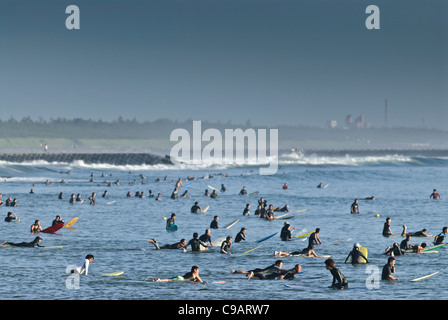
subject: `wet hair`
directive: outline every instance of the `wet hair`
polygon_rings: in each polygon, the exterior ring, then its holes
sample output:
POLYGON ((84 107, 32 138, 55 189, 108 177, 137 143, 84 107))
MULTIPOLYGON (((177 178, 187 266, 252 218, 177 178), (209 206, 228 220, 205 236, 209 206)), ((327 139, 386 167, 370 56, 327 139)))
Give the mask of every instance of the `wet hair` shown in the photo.
POLYGON ((94 256, 91 254, 87 254, 85 258, 86 259, 94 259, 94 256))
POLYGON ((335 264, 334 260, 330 258, 326 259, 328 260, 324 260, 326 261, 324 262, 327 267, 334 268, 335 264))
POLYGON ((281 264, 282 263, 284 262, 282 260, 278 260, 275 262, 275 266, 276 264, 277 266, 281 264))
POLYGON ((197 266, 192 266, 191 269, 192 274, 194 271, 199 269, 199 267, 197 266))
POLYGON ((388 263, 389 263, 395 260, 395 258, 393 257, 389 257, 388 259, 388 263))

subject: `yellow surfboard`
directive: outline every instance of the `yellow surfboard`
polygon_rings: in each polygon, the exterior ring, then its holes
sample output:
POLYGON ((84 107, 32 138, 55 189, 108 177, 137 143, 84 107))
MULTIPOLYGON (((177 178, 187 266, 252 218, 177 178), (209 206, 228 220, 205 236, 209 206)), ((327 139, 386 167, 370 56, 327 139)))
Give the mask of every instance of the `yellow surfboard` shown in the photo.
POLYGON ((119 271, 117 272, 105 274, 101 275, 104 276, 119 276, 123 274, 125 272, 123 271, 119 271))
MULTIPOLYGON (((368 252, 367 248, 363 247, 360 247, 359 251, 367 258, 368 258, 368 252)), ((366 263, 366 260, 364 258, 360 257, 359 259, 359 263, 366 263)), ((351 257, 350 257, 349 261, 350 263, 351 261, 351 257)))
POLYGON ((76 218, 71 219, 68 223, 64 224, 63 228, 70 228, 72 226, 78 221, 78 217, 74 217, 76 218))
POLYGON ((307 233, 297 236, 297 238, 302 238, 313 233, 314 232, 316 231, 314 230, 312 231, 307 233))

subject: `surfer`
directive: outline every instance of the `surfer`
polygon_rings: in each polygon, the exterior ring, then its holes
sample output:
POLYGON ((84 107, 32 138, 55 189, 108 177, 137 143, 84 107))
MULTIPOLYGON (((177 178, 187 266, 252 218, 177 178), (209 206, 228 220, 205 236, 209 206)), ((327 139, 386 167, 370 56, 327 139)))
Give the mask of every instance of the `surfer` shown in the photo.
POLYGON ((219 197, 217 193, 216 189, 214 189, 211 194, 210 197, 210 198, 215 199, 217 199, 219 197))
POLYGON ((375 200, 375 197, 373 196, 369 197, 367 197, 362 200, 375 200))
POLYGON ((294 279, 294 275, 300 273, 301 269, 301 265, 297 264, 292 269, 277 271, 279 272, 275 272, 268 274, 250 272, 248 276, 248 280, 250 280, 254 276, 261 280, 269 280, 273 279, 282 280, 292 280, 294 279))
POLYGON ((235 238, 235 243, 238 243, 242 241, 245 241, 246 239, 245 234, 246 236, 246 228, 243 227, 238 233, 235 238))
POLYGON ((60 223, 64 223, 59 215, 58 214, 55 218, 55 220, 53 220, 52 225, 53 226, 54 226, 60 223))
POLYGON ((347 263, 347 261, 351 256, 351 264, 357 264, 361 263, 359 258, 363 258, 367 264, 368 263, 369 263, 366 256, 360 251, 361 246, 359 243, 355 243, 353 248, 351 252, 349 253, 344 262, 345 263, 347 263))
POLYGON ((270 220, 271 220, 275 219, 275 215, 272 203, 270 206, 269 204, 269 208, 266 212, 265 215, 265 219, 270 220))
POLYGON ((392 230, 391 232, 390 226, 391 218, 389 217, 387 217, 383 227, 382 235, 386 237, 393 235, 392 230))
POLYGON ((256 211, 255 209, 254 215, 260 218, 262 208, 261 205, 258 205, 256 211))
POLYGON ((174 213, 172 213, 170 217, 170 218, 167 219, 166 226, 166 230, 168 230, 170 226, 175 225, 175 220, 176 214, 174 213))
POLYGON ((206 189, 204 195, 204 196, 209 197, 210 195, 208 189, 206 189))
POLYGON ((231 270, 231 273, 234 274, 250 274, 251 272, 255 274, 260 273, 273 273, 282 271, 283 261, 281 260, 276 260, 275 263, 264 268, 257 268, 245 271, 246 270, 231 270))
POLYGON ((226 192, 227 189, 226 188, 223 183, 222 185, 221 183, 221 190, 220 191, 222 192, 226 192))
POLYGON ((38 236, 31 242, 24 242, 18 243, 8 242, 6 241, 2 243, 2 246, 6 246, 7 245, 17 247, 44 247, 38 244, 43 240, 38 236))
POLYGON ((284 207, 274 210, 276 212, 291 212, 291 210, 289 210, 289 206, 287 203, 284 207))
POLYGON ((355 199, 351 206, 350 211, 351 214, 359 214, 360 212, 359 210, 358 199, 355 199))
POLYGON ((348 286, 348 282, 344 275, 341 273, 339 269, 335 267, 335 263, 333 259, 329 258, 330 259, 325 260, 326 269, 330 271, 330 272, 333 277, 332 284, 329 288, 342 289, 346 289, 348 286))
POLYGON ((246 216, 250 216, 250 204, 246 204, 246 206, 244 210, 243 211, 243 215, 246 216))
POLYGON ((218 223, 219 218, 218 216, 214 216, 214 218, 211 223, 210 226, 211 229, 217 229, 219 228, 218 223))
POLYGON ((83 199, 82 199, 80 194, 77 194, 76 201, 78 202, 82 202, 85 200, 83 199))
MULTIPOLYGON (((74 204, 76 202, 75 195, 76 194, 72 194, 70 199, 69 202, 69 203, 74 204)), ((61 199, 60 197, 61 200, 62 198, 62 194, 60 194, 61 199)))
POLYGON ((399 244, 398 243, 394 243, 392 247, 392 249, 389 245, 385 250, 385 254, 387 255, 394 256, 400 256, 404 254, 404 253, 400 248, 399 244))
POLYGON ((321 183, 319 183, 317 187, 318 188, 322 188, 323 184, 321 183))
POLYGON ((433 189, 433 191, 431 195, 430 194, 430 199, 435 199, 433 200, 438 199, 440 199, 441 198, 439 193, 438 193, 436 189, 433 189))
POLYGON ((443 227, 443 229, 441 233, 435 236, 434 241, 434 245, 438 245, 443 243, 448 231, 448 227, 443 227))
POLYGON ((161 193, 158 193, 157 197, 154 199, 157 201, 161 201, 161 193))
POLYGON ((178 190, 177 186, 173 191, 171 195, 171 199, 179 199, 178 190))
POLYGON ((294 227, 291 231, 290 228, 290 224, 289 222, 285 222, 283 227, 282 228, 280 233, 280 237, 282 241, 287 241, 292 239, 292 233, 296 228, 294 227))
POLYGON ((391 275, 394 273, 395 273, 395 260, 393 257, 389 257, 386 264, 383 266, 382 273, 382 280, 399 280, 399 279, 391 275))
POLYGON ((314 232, 310 235, 309 240, 309 244, 314 245, 318 245, 322 244, 322 243, 319 237, 320 229, 321 228, 316 228, 314 232))
POLYGON ((247 191, 245 186, 242 187, 244 188, 240 191, 239 195, 247 195, 247 191))
POLYGON ((313 245, 309 245, 309 246, 300 251, 296 251, 288 253, 287 252, 279 251, 274 251, 274 256, 280 256, 278 257, 289 256, 296 256, 315 257, 323 257, 316 254, 314 250, 314 246, 313 245))
POLYGON ((77 264, 74 269, 71 270, 71 273, 80 274, 81 274, 85 272, 86 277, 88 274, 88 270, 94 259, 94 256, 91 254, 87 254, 86 257, 77 264))
POLYGON ((230 249, 232 244, 232 240, 233 240, 231 236, 227 236, 227 237, 221 244, 220 252, 223 254, 226 254, 231 255, 230 251, 229 253, 229 249, 230 249))
POLYGON ((282 188, 283 190, 287 190, 288 188, 288 186, 285 182, 282 188))
POLYGON ((186 198, 191 198, 186 194, 188 194, 188 190, 184 190, 186 191, 181 195, 181 197, 186 198))
POLYGON ((199 268, 196 266, 192 266, 191 271, 182 276, 178 276, 170 278, 164 279, 157 278, 152 281, 158 282, 162 282, 181 281, 188 281, 195 282, 208 283, 205 281, 203 281, 199 275, 199 268))
POLYGON ((420 230, 422 231, 413 232, 409 232, 408 234, 406 225, 403 225, 403 230, 401 234, 401 236, 406 237, 408 235, 416 237, 429 237, 432 235, 427 235, 427 230, 425 229, 420 230))
POLYGON ((205 243, 209 243, 211 247, 215 247, 214 246, 212 242, 212 239, 210 235, 210 229, 206 229, 204 234, 199 237, 199 240, 205 243))
POLYGON ((30 230, 31 233, 37 233, 43 230, 42 228, 39 220, 35 220, 34 224, 31 225, 30 230))
POLYGON ((185 252, 186 239, 182 239, 178 242, 170 245, 168 244, 161 247, 160 247, 155 238, 148 240, 148 243, 152 243, 158 250, 163 249, 178 249, 182 248, 185 252))
POLYGON ((193 213, 199 213, 201 212, 201 208, 199 207, 198 202, 195 202, 193 206, 191 207, 190 212, 193 213))
POLYGON ((188 246, 191 245, 191 248, 192 252, 198 252, 201 250, 201 246, 203 246, 207 251, 208 247, 205 242, 201 241, 199 238, 198 233, 194 232, 196 233, 193 233, 193 238, 189 241, 185 247, 185 249, 188 249, 188 246))
POLYGON ((94 191, 91 196, 92 197, 89 197, 90 204, 93 205, 95 204, 95 200, 96 194, 94 191))
POLYGON ((15 213, 11 212, 8 212, 6 217, 5 218, 5 222, 12 222, 14 219, 14 221, 18 221, 18 219, 15 213))

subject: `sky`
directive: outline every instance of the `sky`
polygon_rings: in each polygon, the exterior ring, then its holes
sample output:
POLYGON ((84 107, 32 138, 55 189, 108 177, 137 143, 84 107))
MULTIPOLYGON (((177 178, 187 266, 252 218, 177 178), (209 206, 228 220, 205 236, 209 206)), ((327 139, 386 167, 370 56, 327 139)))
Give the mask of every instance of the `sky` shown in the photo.
POLYGON ((385 100, 387 98, 389 126, 427 127, 448 130, 448 27, 446 21, 448 6, 447 0, 396 0, 392 1, 360 0, 147 0, 90 0, 86 1, 70 0, 0 0, 0 115, 2 119, 30 117, 34 119, 77 118, 111 121, 120 117, 144 121, 165 118, 181 121, 192 120, 231 122, 235 124, 250 122, 255 125, 297 125, 324 126, 327 120, 336 120, 341 126, 347 114, 357 117, 362 114, 375 127, 385 127, 385 100), (80 11, 80 29, 67 30, 65 22, 69 15, 65 11, 68 5, 77 5, 80 11), (368 5, 376 5, 380 11, 380 29, 367 30, 365 22, 369 15, 365 12, 368 5))

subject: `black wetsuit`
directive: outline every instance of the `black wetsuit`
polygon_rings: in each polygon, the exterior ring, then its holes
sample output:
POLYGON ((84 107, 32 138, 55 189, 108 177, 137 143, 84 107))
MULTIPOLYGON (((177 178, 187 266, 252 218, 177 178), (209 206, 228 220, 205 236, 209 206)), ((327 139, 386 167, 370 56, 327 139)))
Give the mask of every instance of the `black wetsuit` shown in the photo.
POLYGON ((236 236, 235 238, 235 242, 238 243, 244 240, 245 241, 246 239, 244 234, 241 230, 236 236))
POLYGON ((364 258, 366 262, 368 262, 367 258, 358 250, 353 249, 349 254, 345 260, 346 262, 351 255, 352 260, 351 263, 354 264, 359 264, 360 262, 360 258, 364 258))
POLYGON ((280 237, 282 241, 287 241, 291 239, 292 238, 292 234, 288 227, 289 226, 286 226, 282 228, 280 237))
POLYGON ((38 241, 35 240, 31 242, 23 242, 19 243, 7 242, 6 244, 10 246, 19 247, 44 247, 38 244, 38 241))
POLYGON ((435 245, 437 245, 442 244, 446 236, 446 234, 442 232, 442 233, 439 234, 436 241, 435 245))
POLYGON ((333 288, 342 289, 343 289, 348 287, 348 282, 344 275, 335 267, 331 270, 330 271, 333 276, 333 279, 331 287, 333 288))
POLYGON ((195 205, 191 208, 191 212, 193 213, 197 213, 201 211, 201 208, 199 206, 195 205))
POLYGON ((382 270, 382 280, 390 280, 389 276, 393 273, 392 270, 393 272, 392 268, 393 269, 389 264, 388 264, 384 265, 384 266, 382 270))
POLYGON ((213 229, 217 229, 219 228, 218 223, 216 220, 213 220, 210 225, 210 228, 213 229))
POLYGON ((186 246, 191 245, 192 251, 196 252, 200 251, 200 247, 201 245, 205 247, 207 247, 207 245, 205 243, 198 239, 193 238, 193 239, 190 240, 186 246))
POLYGON ((391 234, 389 230, 390 225, 386 222, 385 221, 383 228, 382 235, 385 236, 390 236, 391 234))

